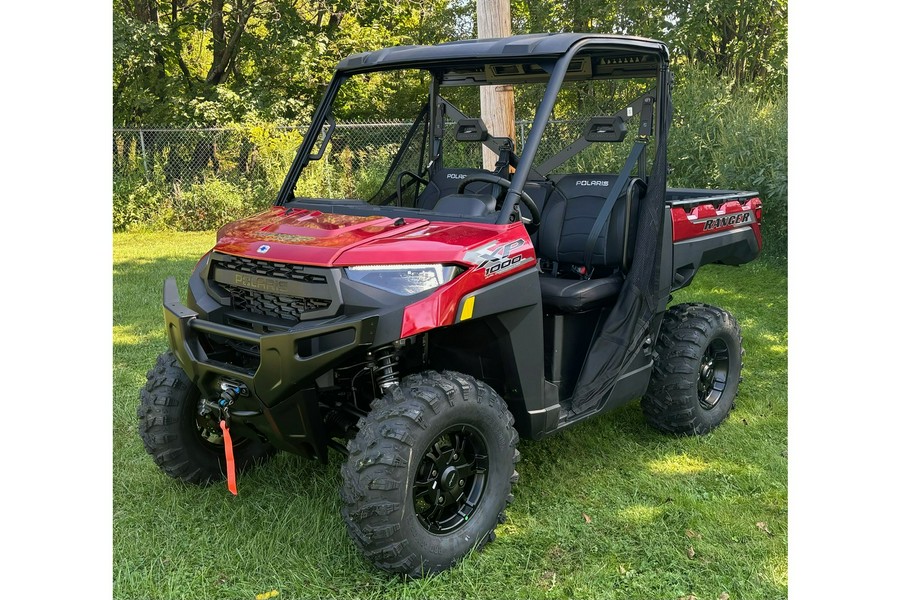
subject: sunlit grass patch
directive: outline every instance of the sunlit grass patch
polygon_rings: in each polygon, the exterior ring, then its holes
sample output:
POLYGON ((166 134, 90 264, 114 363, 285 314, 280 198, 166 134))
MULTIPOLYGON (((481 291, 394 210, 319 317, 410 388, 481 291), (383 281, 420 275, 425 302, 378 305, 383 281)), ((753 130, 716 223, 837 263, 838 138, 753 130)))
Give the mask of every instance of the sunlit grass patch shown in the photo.
POLYGON ((136 344, 144 341, 144 336, 136 330, 135 326, 121 326, 117 325, 113 327, 113 344, 136 344))
POLYGON ((682 454, 666 456, 661 459, 657 459, 649 462, 648 467, 652 473, 666 475, 686 475, 699 473, 709 468, 709 463, 692 456, 682 454))
POLYGON ((618 511, 619 516, 635 524, 645 524, 656 520, 664 512, 659 506, 651 506, 643 504, 634 505, 626 507, 618 511))

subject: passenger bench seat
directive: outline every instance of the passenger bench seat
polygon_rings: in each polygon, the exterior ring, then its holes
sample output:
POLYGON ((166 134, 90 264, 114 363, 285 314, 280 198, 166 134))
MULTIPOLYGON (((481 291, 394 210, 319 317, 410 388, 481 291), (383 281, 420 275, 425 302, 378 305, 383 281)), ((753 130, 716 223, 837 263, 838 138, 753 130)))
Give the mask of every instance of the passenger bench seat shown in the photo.
POLYGON ((608 200, 606 196, 616 180, 617 175, 572 174, 559 177, 543 211, 541 224, 538 233, 538 257, 559 265, 557 277, 545 272, 540 278, 542 296, 545 307, 561 312, 581 312, 597 308, 616 297, 622 285, 622 270, 627 269, 634 247, 639 200, 646 188, 642 181, 632 177, 599 235, 592 254, 592 264, 597 274, 593 279, 580 279, 572 271, 571 267, 583 267, 587 239, 599 213, 608 200))
MULTIPOLYGON (((554 186, 554 182, 547 180, 530 180, 526 182, 524 190, 535 203, 540 215, 544 215, 544 209, 550 196, 553 192, 554 186)), ((532 218, 531 211, 524 202, 519 202, 520 214, 525 218, 532 218)), ((530 235, 533 246, 537 252, 539 229, 530 235)))

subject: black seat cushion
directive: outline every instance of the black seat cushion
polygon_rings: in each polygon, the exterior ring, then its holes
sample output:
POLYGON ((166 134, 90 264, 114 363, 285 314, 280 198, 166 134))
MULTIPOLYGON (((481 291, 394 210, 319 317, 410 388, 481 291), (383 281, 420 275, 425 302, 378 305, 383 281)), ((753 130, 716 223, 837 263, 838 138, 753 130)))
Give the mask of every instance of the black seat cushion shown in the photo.
MULTIPOLYGON (((528 180, 525 185, 524 190, 534 202, 539 212, 539 215, 543 215, 545 206, 554 188, 554 183, 549 180, 528 180)), ((524 202, 520 202, 519 207, 522 217, 529 219, 533 218, 532 217, 531 211, 524 202)), ((532 232, 530 236, 533 245, 537 251, 539 236, 539 229, 532 232)))
POLYGON ((573 272, 585 272, 585 247, 591 230, 606 203, 612 201, 608 196, 618 176, 597 174, 572 174, 557 177, 542 213, 542 222, 538 232, 537 254, 543 260, 554 265, 553 271, 561 276, 544 273, 540 278, 542 297, 545 308, 554 312, 572 313, 592 310, 614 301, 622 286, 622 272, 627 268, 634 242, 639 199, 645 188, 640 180, 632 177, 616 202, 594 245, 590 263, 592 279, 569 278, 573 272))
POLYGON ((602 278, 585 280, 556 277, 546 274, 539 277, 544 307, 554 309, 559 312, 573 313, 591 310, 599 307, 616 297, 622 286, 622 277, 617 274, 602 278))
MULTIPOLYGON (((545 205, 555 186, 553 182, 549 180, 528 180, 525 184, 524 190, 534 202, 540 214, 543 214, 545 205)), ((532 218, 531 211, 523 202, 519 205, 522 216, 526 218, 532 218)))

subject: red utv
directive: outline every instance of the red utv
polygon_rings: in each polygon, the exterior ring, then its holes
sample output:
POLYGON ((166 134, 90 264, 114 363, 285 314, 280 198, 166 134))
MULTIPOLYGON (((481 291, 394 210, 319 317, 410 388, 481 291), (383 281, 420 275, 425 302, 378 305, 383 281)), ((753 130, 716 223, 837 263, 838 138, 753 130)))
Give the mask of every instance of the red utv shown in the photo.
POLYGON ((472 549, 491 540, 512 496, 519 436, 538 439, 639 397, 649 424, 675 434, 706 434, 729 415, 740 379, 743 348, 738 322, 728 312, 702 303, 668 306, 671 291, 687 286, 702 264, 746 264, 761 251, 761 204, 755 192, 666 188, 671 79, 666 46, 654 40, 606 35, 560 33, 393 48, 353 55, 341 61, 271 209, 225 226, 193 272, 184 305, 171 277, 164 286, 165 328, 170 347, 149 373, 138 410, 140 436, 160 468, 173 478, 200 484, 228 477, 282 450, 325 462, 331 449, 343 456, 342 514, 353 541, 381 569, 415 576, 447 569, 472 549), (392 139, 368 138, 335 116, 348 111, 360 80, 381 84, 392 93, 392 139), (518 139, 495 136, 478 114, 480 86, 510 86, 520 119, 518 139), (495 162, 484 169, 484 148, 495 162))

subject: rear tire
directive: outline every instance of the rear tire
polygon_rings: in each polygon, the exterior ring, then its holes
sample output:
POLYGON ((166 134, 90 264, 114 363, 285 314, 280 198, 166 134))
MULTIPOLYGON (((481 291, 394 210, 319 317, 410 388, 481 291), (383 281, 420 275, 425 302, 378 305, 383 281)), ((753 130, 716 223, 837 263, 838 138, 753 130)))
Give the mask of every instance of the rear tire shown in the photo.
POLYGON ((447 570, 474 548, 480 548, 495 538, 494 527, 504 519, 503 511, 512 500, 511 485, 519 478, 514 466, 519 457, 513 419, 501 397, 486 384, 462 373, 430 371, 409 376, 373 404, 370 413, 359 422, 359 434, 348 443, 349 456, 342 468, 342 514, 350 535, 365 557, 381 569, 414 577, 447 570))
POLYGON ((741 377, 743 350, 740 328, 732 315, 723 309, 705 304, 680 304, 672 307, 665 313, 656 346, 657 357, 648 390, 641 403, 646 420, 652 426, 666 433, 698 435, 706 434, 726 419, 733 407, 741 377))
MULTIPOLYGON (((188 377, 171 351, 159 355, 155 367, 147 372, 147 382, 140 394, 141 401, 137 410, 139 433, 146 450, 165 473, 175 479, 194 484, 204 484, 223 480, 226 475, 225 453, 218 425, 211 420, 205 420, 198 415, 199 390, 188 377)), ((240 472, 271 457, 276 451, 271 445, 255 440, 232 435, 236 472, 240 472)))

